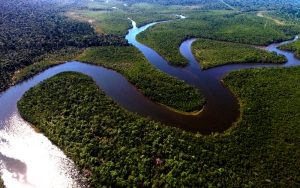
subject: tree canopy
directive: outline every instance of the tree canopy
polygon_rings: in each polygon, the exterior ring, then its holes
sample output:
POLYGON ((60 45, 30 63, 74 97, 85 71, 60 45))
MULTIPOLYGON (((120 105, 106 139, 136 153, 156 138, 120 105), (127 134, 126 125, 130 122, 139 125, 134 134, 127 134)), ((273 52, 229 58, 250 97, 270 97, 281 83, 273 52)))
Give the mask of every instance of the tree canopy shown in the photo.
POLYGON ((228 64, 247 63, 284 63, 288 60, 282 55, 278 55, 274 52, 270 52, 265 50, 259 49, 252 46, 245 45, 241 44, 231 43, 216 41, 205 39, 197 39, 192 45, 192 50, 195 57, 200 64, 201 68, 206 69, 212 67, 228 64))
POLYGON ((300 86, 299 81, 300 67, 291 68, 261 69, 247 69, 233 72, 224 78, 224 82, 238 98, 241 104, 241 120, 227 133, 204 136, 188 133, 177 128, 168 127, 156 122, 138 116, 125 110, 104 94, 90 78, 82 74, 69 72, 59 74, 41 83, 28 91, 18 103, 19 110, 23 118, 33 124, 72 159, 80 170, 87 176, 91 186, 96 187, 104 186, 111 187, 251 187, 298 187, 300 183, 299 174, 300 143, 299 136, 299 94, 300 86))
POLYGON ((201 110, 204 104, 204 98, 195 87, 189 85, 177 78, 168 75, 158 70, 154 67, 144 58, 142 53, 136 48, 132 46, 118 47, 114 46, 112 47, 96 47, 87 49, 83 56, 79 57, 78 60, 102 66, 116 70, 122 74, 133 84, 147 97, 152 100, 173 109, 183 112, 197 112, 201 110))
POLYGON ((0 88, 0 92, 9 87, 13 73, 17 70, 36 62, 43 60, 52 54, 71 51, 70 49, 77 48, 79 49, 91 46, 124 45, 128 45, 126 40, 122 36, 114 35, 100 35, 94 31, 90 24, 76 21, 72 21, 61 15, 61 11, 65 10, 55 3, 40 2, 20 0, 14 1, 1 1, 0 4, 2 13, 0 17, 0 88))

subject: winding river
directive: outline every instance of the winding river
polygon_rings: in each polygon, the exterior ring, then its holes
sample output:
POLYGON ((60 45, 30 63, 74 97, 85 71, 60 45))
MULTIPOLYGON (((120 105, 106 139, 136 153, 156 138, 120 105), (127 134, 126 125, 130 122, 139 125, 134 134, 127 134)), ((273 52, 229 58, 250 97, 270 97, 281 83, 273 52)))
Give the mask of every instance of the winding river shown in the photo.
POLYGON ((209 134, 212 132, 222 132, 229 128, 239 117, 239 104, 230 91, 223 86, 220 79, 230 71, 243 68, 258 67, 293 66, 300 63, 294 56, 293 53, 281 51, 275 48, 278 44, 271 45, 265 48, 270 51, 275 51, 286 56, 288 61, 285 65, 245 64, 229 65, 218 67, 203 71, 192 54, 190 49, 191 45, 195 39, 184 41, 180 47, 180 52, 190 61, 190 66, 183 68, 176 68, 171 66, 158 54, 153 50, 139 43, 135 39, 136 35, 157 23, 153 23, 137 28, 135 22, 132 20, 133 26, 126 37, 130 43, 137 47, 145 56, 153 66, 168 74, 183 80, 187 83, 194 86, 204 95, 206 102, 204 109, 198 116, 186 115, 182 115, 167 109, 145 97, 121 75, 114 71, 106 69, 102 67, 90 65, 74 61, 63 64, 49 69, 36 76, 29 80, 12 87, 0 95, 0 172, 7 188, 39 187, 43 188, 58 187, 62 188, 67 187, 87 187, 85 180, 76 169, 74 163, 70 160, 55 146, 43 135, 34 131, 20 116, 16 106, 17 102, 26 91, 40 82, 60 72, 69 71, 75 71, 84 73, 92 77, 97 84, 112 98, 125 108, 142 116, 151 118, 157 121, 189 131, 194 132, 199 132, 203 134, 209 134))

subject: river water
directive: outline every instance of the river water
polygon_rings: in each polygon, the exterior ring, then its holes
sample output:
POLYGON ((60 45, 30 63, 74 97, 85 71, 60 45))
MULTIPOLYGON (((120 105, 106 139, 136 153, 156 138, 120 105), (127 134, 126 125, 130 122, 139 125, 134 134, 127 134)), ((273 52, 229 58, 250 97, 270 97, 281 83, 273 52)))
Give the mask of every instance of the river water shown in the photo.
POLYGON ((186 68, 176 68, 168 65, 166 61, 153 50, 139 43, 135 39, 136 35, 156 23, 152 23, 137 29, 135 22, 132 21, 133 26, 126 37, 130 43, 139 48, 152 65, 160 70, 170 75, 175 76, 189 84, 193 85, 204 95, 206 102, 203 112, 196 116, 188 115, 182 115, 166 109, 160 105, 146 98, 132 85, 121 75, 113 71, 100 67, 77 62, 69 62, 49 69, 36 76, 29 80, 12 87, 0 95, 0 172, 7 188, 16 188, 33 187, 44 188, 87 187, 85 180, 76 169, 74 163, 65 156, 64 153, 51 143, 46 137, 41 134, 36 132, 30 125, 21 118, 17 109, 16 103, 26 91, 40 82, 60 72, 69 71, 75 71, 84 73, 92 77, 97 84, 112 98, 125 108, 142 116, 146 117, 150 117, 167 125, 175 126, 188 131, 209 134, 212 132, 222 132, 229 128, 239 117, 239 104, 229 90, 227 90, 220 82, 221 78, 230 71, 243 68, 256 67, 292 66, 300 63, 296 58, 295 60, 293 53, 285 52, 276 49, 277 44, 270 45, 265 49, 285 55, 288 59, 287 63, 283 65, 266 65, 258 64, 230 65, 218 67, 203 71, 200 68, 198 63, 194 58, 190 50, 190 46, 195 39, 191 39, 183 42, 180 48, 181 53, 190 61, 190 65, 186 68))

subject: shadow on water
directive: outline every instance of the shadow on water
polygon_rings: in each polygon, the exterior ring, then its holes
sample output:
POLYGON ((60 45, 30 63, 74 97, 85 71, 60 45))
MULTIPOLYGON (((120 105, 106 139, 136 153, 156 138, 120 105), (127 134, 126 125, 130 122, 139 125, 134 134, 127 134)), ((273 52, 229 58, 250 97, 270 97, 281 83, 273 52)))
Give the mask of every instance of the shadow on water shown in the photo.
POLYGON ((27 167, 25 163, 17 159, 11 158, 4 155, 0 152, 0 161, 2 165, 9 173, 13 174, 12 178, 15 179, 20 182, 23 182, 24 184, 31 185, 27 180, 27 175, 26 177, 27 171, 27 167))

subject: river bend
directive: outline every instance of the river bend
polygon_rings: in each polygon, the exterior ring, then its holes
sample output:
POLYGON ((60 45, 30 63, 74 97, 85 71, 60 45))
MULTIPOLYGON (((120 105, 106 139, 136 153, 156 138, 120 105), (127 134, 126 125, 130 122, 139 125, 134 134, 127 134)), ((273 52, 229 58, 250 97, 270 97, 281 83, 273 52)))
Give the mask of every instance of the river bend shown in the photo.
POLYGON ((183 68, 176 68, 171 66, 158 54, 150 48, 137 42, 135 36, 149 27, 158 23, 151 23, 137 29, 135 22, 132 20, 133 26, 126 37, 130 43, 137 47, 145 56, 153 66, 166 73, 184 80, 186 83, 194 86, 204 95, 206 102, 203 112, 196 116, 179 114, 169 110, 145 97, 121 75, 114 71, 106 69, 102 67, 90 65, 78 62, 70 62, 50 68, 29 80, 12 87, 0 94, 0 173, 4 181, 7 188, 18 188, 37 187, 41 188, 60 187, 87 187, 85 181, 76 169, 74 163, 65 156, 64 153, 55 146, 43 135, 35 132, 33 128, 21 118, 17 109, 17 102, 27 90, 44 80, 58 73, 66 71, 77 71, 91 76, 98 85, 112 98, 125 108, 142 116, 151 118, 157 121, 189 131, 194 132, 199 132, 203 134, 209 134, 212 132, 222 132, 229 128, 239 117, 239 104, 230 91, 223 86, 220 79, 230 71, 243 68, 258 67, 292 66, 300 63, 294 56, 293 53, 280 51, 276 47, 278 44, 271 45, 265 48, 270 51, 275 51, 286 56, 288 60, 287 64, 281 65, 245 64, 229 65, 218 67, 203 71, 192 54, 190 48, 192 43, 195 39, 184 41, 180 47, 180 52, 190 61, 190 66, 183 68))

